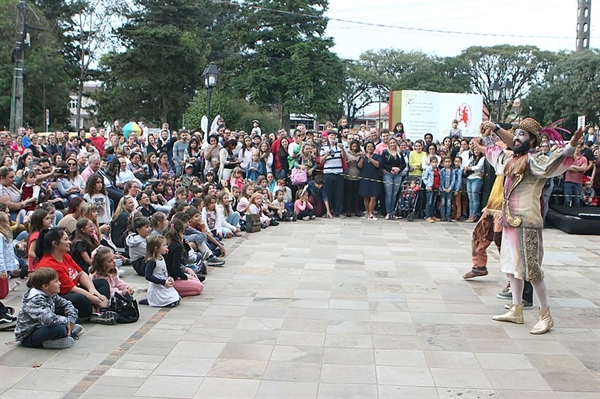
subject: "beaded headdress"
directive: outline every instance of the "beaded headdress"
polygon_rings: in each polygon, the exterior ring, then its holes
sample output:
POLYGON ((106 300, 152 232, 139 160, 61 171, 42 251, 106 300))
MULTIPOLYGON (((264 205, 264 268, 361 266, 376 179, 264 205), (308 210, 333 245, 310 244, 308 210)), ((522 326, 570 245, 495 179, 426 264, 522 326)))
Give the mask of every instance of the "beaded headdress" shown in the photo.
POLYGON ((526 118, 520 122, 514 129, 515 130, 520 129, 528 132, 531 136, 535 137, 535 143, 532 145, 534 146, 538 145, 541 140, 540 133, 542 127, 535 119, 531 118, 526 118))

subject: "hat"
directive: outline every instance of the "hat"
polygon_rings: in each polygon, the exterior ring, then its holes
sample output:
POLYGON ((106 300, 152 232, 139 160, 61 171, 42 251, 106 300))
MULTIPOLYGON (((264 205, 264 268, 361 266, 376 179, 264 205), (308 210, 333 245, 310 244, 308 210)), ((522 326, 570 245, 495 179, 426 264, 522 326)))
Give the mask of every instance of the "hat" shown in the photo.
POLYGON ((252 121, 253 125, 255 123, 260 124, 259 120, 256 120, 256 119, 252 121))
POLYGON ((539 133, 542 129, 542 127, 535 119, 531 118, 525 118, 520 124, 515 127, 515 130, 520 129, 525 131, 535 138, 534 146, 538 144, 541 140, 539 133))
POLYGON ((186 164, 185 169, 189 168, 193 168, 193 165, 191 164, 186 164))

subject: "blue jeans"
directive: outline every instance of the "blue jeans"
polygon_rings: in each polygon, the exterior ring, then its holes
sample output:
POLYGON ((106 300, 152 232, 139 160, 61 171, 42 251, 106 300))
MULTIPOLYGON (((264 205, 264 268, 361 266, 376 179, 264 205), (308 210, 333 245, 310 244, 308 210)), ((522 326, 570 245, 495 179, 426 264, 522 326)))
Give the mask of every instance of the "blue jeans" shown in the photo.
POLYGON ((386 210, 387 214, 392 214, 395 208, 397 195, 401 185, 402 179, 402 174, 397 174, 387 173, 383 175, 384 186, 385 192, 385 202, 386 210))
POLYGON ((553 189, 554 189, 554 182, 553 178, 549 178, 546 183, 543 189, 542 193, 543 211, 542 215, 543 217, 544 222, 545 221, 547 213, 548 213, 549 205, 549 201, 551 197, 553 189))
POLYGON ((568 182, 564 182, 564 206, 572 206, 576 207, 580 206, 580 200, 582 185, 578 183, 568 182))
POLYGON ((435 208, 438 192, 436 189, 432 189, 432 191, 427 190, 426 193, 426 202, 425 217, 428 218, 434 217, 435 208))
POLYGON ((64 217, 62 213, 58 211, 56 212, 55 213, 55 217, 54 219, 53 226, 57 226, 58 224, 63 218, 64 217))
POLYGON ((231 224, 231 225, 236 227, 239 225, 240 215, 237 211, 235 211, 229 215, 226 219, 227 223, 231 224))
POLYGON ((452 192, 446 192, 442 191, 440 194, 441 206, 440 205, 441 211, 441 217, 443 220, 446 219, 450 219, 451 217, 451 210, 453 193, 452 192))
POLYGON ((65 324, 61 324, 53 326, 41 326, 36 329, 22 340, 21 345, 27 347, 38 348, 42 347, 42 343, 46 341, 59 339, 67 336, 67 328, 65 324))
POLYGON ((469 218, 476 218, 479 212, 480 202, 480 195, 483 183, 483 179, 479 178, 475 178, 473 179, 467 179, 467 191, 469 203, 469 218))

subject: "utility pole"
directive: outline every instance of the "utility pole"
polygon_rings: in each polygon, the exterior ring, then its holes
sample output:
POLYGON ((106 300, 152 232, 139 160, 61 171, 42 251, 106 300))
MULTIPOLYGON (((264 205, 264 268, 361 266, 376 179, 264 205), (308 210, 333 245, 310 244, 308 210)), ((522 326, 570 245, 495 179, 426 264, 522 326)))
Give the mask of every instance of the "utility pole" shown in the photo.
POLYGON ((26 42, 26 17, 27 5, 25 0, 20 0, 16 8, 16 42, 12 56, 14 65, 13 82, 13 89, 11 103, 11 108, 10 131, 15 134, 19 128, 23 126, 23 91, 24 84, 23 80, 24 70, 24 53, 26 42))
POLYGON ((590 32, 591 28, 590 24, 591 20, 591 0, 578 0, 577 13, 576 47, 576 51, 585 50, 590 48, 590 32))

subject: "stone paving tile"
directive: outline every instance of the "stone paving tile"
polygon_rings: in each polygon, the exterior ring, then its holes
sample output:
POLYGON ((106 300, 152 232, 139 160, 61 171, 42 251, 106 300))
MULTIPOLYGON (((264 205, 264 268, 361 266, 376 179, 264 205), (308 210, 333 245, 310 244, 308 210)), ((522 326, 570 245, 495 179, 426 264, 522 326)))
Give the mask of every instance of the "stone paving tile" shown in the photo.
MULTIPOLYGON (((0 332, 0 393, 2 397, 85 398, 213 397, 316 398, 338 397, 465 398, 598 398, 600 370, 600 257, 600 237, 570 236, 555 230, 545 230, 546 255, 544 265, 555 328, 541 337, 528 334, 538 316, 535 310, 525 312, 525 326, 494 322, 490 317, 503 311, 504 302, 494 297, 507 281, 497 269, 498 255, 490 250, 489 276, 468 283, 460 278, 469 267, 471 225, 375 222, 352 219, 289 224, 225 242, 231 247, 225 268, 210 268, 203 295, 185 299, 177 308, 161 310, 142 306, 139 323, 111 327, 85 324, 86 332, 73 348, 64 351, 34 350, 13 345, 11 332, 0 332)), ((8 306, 19 307, 21 288, 4 300, 8 306)), ((130 274, 124 278, 140 290, 146 287, 144 280, 130 274)))
POLYGON ((175 398, 192 398, 200 386, 203 380, 202 378, 192 377, 169 376, 151 375, 146 381, 136 392, 135 395, 141 397, 152 397, 175 398))

